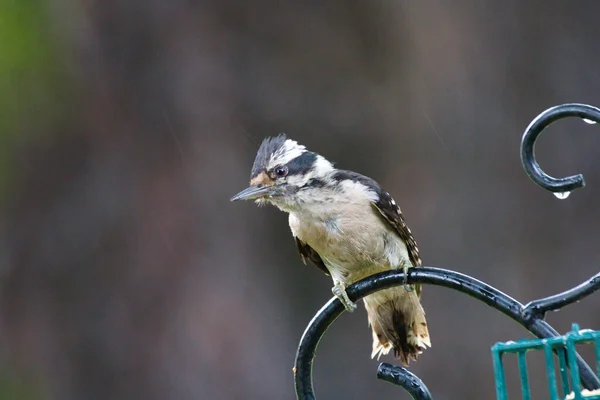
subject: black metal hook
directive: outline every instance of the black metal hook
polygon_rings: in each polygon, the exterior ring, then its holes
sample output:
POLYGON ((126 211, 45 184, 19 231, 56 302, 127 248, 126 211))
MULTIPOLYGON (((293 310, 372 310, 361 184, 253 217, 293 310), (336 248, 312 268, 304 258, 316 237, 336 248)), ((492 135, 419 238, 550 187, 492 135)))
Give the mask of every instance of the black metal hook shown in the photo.
MULTIPOLYGON (((526 313, 523 305, 492 286, 464 274, 444 269, 431 267, 410 268, 407 278, 408 284, 430 284, 442 286, 462 292, 500 311, 520 324, 538 338, 554 337, 559 333, 542 319, 539 314, 526 313)), ((304 332, 297 351, 294 371, 296 392, 298 399, 309 400, 315 399, 312 381, 312 365, 318 343, 328 328, 345 309, 335 296, 317 313, 304 332)), ((404 284, 404 272, 396 270, 390 270, 366 278, 348 287, 347 292, 350 299, 355 302, 364 297, 377 291, 404 284)), ((579 299, 600 289, 600 273, 582 285, 561 295, 566 299, 560 303, 549 301, 554 310, 579 299)), ((582 358, 577 355, 577 361, 583 386, 590 390, 600 388, 600 380, 582 358)), ((425 391, 410 392, 416 400, 427 400, 426 386, 422 385, 425 391), (414 397, 418 392, 420 397, 414 397)), ((395 384, 402 381, 394 380, 395 384)))
POLYGON ((579 117, 590 123, 600 123, 600 109, 586 104, 565 104, 553 107, 546 110, 537 116, 529 125, 526 129, 523 135, 521 145, 521 160, 524 168, 528 176, 538 185, 552 192, 559 193, 568 193, 574 190, 585 186, 585 182, 582 174, 561 178, 555 178, 550 176, 543 171, 535 159, 534 148, 536 140, 543 130, 556 121, 568 117, 579 117))

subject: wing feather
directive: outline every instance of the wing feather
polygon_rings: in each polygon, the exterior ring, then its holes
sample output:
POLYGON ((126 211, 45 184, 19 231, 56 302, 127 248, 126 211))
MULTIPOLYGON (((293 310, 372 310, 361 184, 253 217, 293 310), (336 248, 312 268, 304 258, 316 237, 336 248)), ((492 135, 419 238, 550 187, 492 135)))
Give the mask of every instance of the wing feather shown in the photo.
MULTIPOLYGON (((379 201, 371 203, 383 218, 397 233, 406 245, 410 260, 410 261, 414 267, 418 267, 422 265, 422 262, 416 242, 411 232, 406 223, 400 208, 389 194, 383 190, 379 190, 379 201)), ((422 288, 419 284, 415 285, 417 294, 420 296, 422 288)))
POLYGON ((321 258, 319 254, 312 248, 307 244, 301 241, 298 237, 294 237, 296 242, 296 245, 301 257, 304 264, 306 265, 306 261, 307 259, 313 264, 321 270, 327 275, 331 275, 328 270, 321 258))

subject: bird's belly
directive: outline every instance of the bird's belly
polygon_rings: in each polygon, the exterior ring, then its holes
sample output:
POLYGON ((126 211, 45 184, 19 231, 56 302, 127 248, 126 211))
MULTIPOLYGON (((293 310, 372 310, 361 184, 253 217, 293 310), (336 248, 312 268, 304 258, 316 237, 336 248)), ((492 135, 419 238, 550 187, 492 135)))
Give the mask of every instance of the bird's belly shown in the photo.
POLYGON ((390 269, 390 265, 381 252, 366 251, 360 252, 352 252, 349 247, 343 245, 338 246, 332 246, 326 251, 321 254, 322 259, 330 272, 334 280, 348 285, 376 273, 390 269))
MULTIPOLYGON (((401 240, 396 234, 389 230, 377 220, 332 218, 319 221, 303 220, 290 217, 290 226, 294 235, 317 251, 330 272, 333 279, 348 285, 375 273, 397 267, 399 259, 394 250, 401 250, 401 240)), ((375 214, 371 218, 376 219, 375 214)))

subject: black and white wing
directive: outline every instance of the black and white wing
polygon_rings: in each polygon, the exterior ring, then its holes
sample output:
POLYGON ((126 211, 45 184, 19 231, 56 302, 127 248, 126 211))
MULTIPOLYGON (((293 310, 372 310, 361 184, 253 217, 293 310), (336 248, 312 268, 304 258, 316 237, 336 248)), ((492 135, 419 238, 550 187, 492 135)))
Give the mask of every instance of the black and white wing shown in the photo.
POLYGON ((379 201, 372 203, 374 207, 383 217, 386 222, 395 230, 406 245, 410 260, 414 267, 422 266, 422 263, 417 245, 411 231, 406 224, 404 217, 399 207, 389 193, 383 190, 379 190, 379 201))
MULTIPOLYGON (((383 190, 377 182, 370 178, 352 171, 339 170, 334 177, 339 180, 349 179, 363 184, 378 195, 378 200, 372 203, 374 210, 380 214, 385 222, 396 232, 406 245, 410 261, 414 267, 422 266, 422 263, 416 242, 404 219, 403 215, 400 208, 390 194, 383 190)), ((417 292, 419 295, 421 290, 420 285, 416 285, 417 292)))
MULTIPOLYGON (((373 207, 380 213, 383 218, 397 233, 406 245, 410 260, 414 267, 418 267, 422 265, 422 261, 420 257, 417 245, 411 231, 406 224, 404 217, 399 207, 389 193, 381 189, 379 190, 379 200, 372 203, 373 207)), ((416 284, 415 289, 418 296, 420 297, 422 289, 421 284, 416 284)))
POLYGON ((410 230, 407 226, 403 216, 399 207, 390 194, 383 190, 377 182, 370 178, 355 172, 343 170, 338 170, 334 178, 340 180, 350 180, 358 182, 375 192, 378 196, 378 201, 371 203, 374 207, 388 224, 392 227, 406 244, 411 263, 416 267, 422 264, 416 242, 410 230))

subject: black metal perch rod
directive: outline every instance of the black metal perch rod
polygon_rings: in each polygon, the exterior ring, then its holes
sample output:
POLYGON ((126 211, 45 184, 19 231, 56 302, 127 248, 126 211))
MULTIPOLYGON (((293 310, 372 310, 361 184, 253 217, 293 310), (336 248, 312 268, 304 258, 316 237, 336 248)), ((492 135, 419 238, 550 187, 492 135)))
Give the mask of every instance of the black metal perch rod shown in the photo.
MULTIPOLYGON (((347 288, 348 297, 354 302, 377 291, 405 284, 431 284, 445 287, 462 292, 496 309, 516 321, 538 338, 558 336, 558 332, 543 320, 547 311, 556 310, 581 299, 600 289, 600 272, 587 281, 565 292, 530 302, 525 306, 492 286, 466 275, 445 269, 430 267, 411 268, 408 273, 406 283, 403 272, 396 270, 388 271, 365 278, 347 288)), ((585 104, 565 104, 548 109, 536 117, 527 128, 523 136, 521 146, 521 159, 526 172, 535 183, 552 192, 567 192, 585 186, 582 174, 558 179, 545 174, 535 159, 534 145, 541 132, 552 123, 563 118, 576 116, 593 123, 600 123, 600 109, 585 104)), ((294 371, 296 392, 298 399, 307 400, 315 399, 312 381, 312 367, 318 343, 328 328, 345 309, 335 296, 316 314, 304 332, 297 351, 294 371)), ((413 398, 419 400, 428 400, 433 399, 427 388, 419 378, 404 368, 386 364, 380 364, 377 375, 378 378, 403 387, 413 398)), ((600 380, 578 354, 577 361, 583 386, 590 390, 600 388, 600 380)))
MULTIPOLYGON (((411 268, 408 273, 408 284, 430 284, 442 286, 462 292, 498 310, 519 323, 536 336, 540 338, 557 336, 558 332, 540 318, 539 314, 531 313, 520 303, 497 289, 467 275, 445 269, 430 267, 411 268)), ((345 309, 337 298, 332 298, 317 314, 309 324, 302 338, 296 355, 295 374, 296 394, 299 399, 315 399, 312 383, 312 364, 317 346, 321 338, 327 329, 345 309)), ((348 287, 347 292, 350 299, 355 302, 364 297, 377 291, 404 284, 404 275, 402 271, 393 270, 377 274, 364 279, 348 287)), ((585 283, 575 288, 560 294, 561 298, 567 299, 566 305, 581 298, 582 287, 585 286, 585 293, 589 294, 600 289, 600 272, 585 283)), ((578 364, 581 370, 581 380, 585 388, 591 389, 600 388, 600 382, 588 365, 578 356, 578 364)), ((399 382, 384 371, 382 375, 384 380, 399 382)), ((540 299, 535 304, 546 304, 546 299, 540 299)), ((423 384, 421 388, 424 393, 429 393, 423 384)), ((429 397, 414 397, 421 400, 429 397)), ((555 296, 548 298, 551 303, 555 296)))

